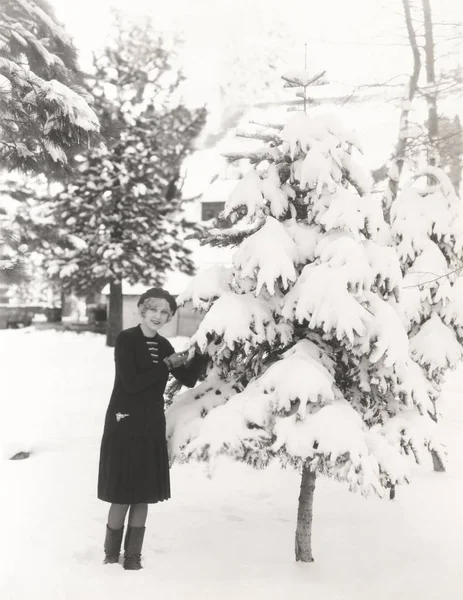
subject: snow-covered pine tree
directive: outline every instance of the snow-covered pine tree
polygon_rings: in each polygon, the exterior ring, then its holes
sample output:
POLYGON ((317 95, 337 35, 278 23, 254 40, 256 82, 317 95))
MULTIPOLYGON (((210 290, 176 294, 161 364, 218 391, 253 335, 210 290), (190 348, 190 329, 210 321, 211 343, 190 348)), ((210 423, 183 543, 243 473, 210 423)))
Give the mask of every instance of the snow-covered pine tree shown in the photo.
POLYGON ((81 86, 76 52, 69 36, 56 20, 53 10, 46 0, 0 0, 0 159, 3 167, 8 170, 19 169, 36 173, 50 172, 56 174, 66 168, 70 155, 80 147, 98 139, 99 125, 98 118, 88 103, 92 98, 81 86))
POLYGON ((177 68, 175 54, 158 36, 151 25, 124 24, 120 18, 116 38, 95 61, 95 68, 90 84, 95 97, 95 106, 104 129, 119 132, 111 147, 90 149, 81 156, 65 190, 54 199, 50 214, 57 227, 81 242, 74 250, 56 246, 49 262, 49 274, 60 279, 64 288, 81 294, 101 290, 106 284, 110 285, 110 310, 107 343, 112 346, 122 327, 122 281, 152 285, 161 284, 167 271, 177 269, 190 273, 195 269, 183 240, 183 233, 194 226, 184 220, 181 211, 181 167, 205 121, 205 110, 199 109, 191 110, 182 104, 178 86, 183 79, 177 68))
MULTIPOLYGON (((182 460, 195 459, 213 462, 215 457, 223 453, 261 469, 274 458, 299 470, 302 474, 296 534, 296 561, 312 562, 311 534, 313 497, 317 472, 347 483, 351 490, 384 495, 391 486, 409 481, 412 454, 416 459, 433 443, 434 422, 431 418, 430 383, 411 355, 407 334, 398 312, 397 300, 403 280, 395 249, 382 244, 388 233, 380 202, 370 195, 370 178, 361 166, 359 140, 333 117, 296 112, 283 125, 274 124, 256 132, 256 139, 266 141, 265 147, 232 158, 248 157, 253 168, 241 179, 227 201, 224 213, 235 221, 230 230, 209 231, 207 239, 213 243, 234 246, 232 267, 219 266, 199 273, 180 298, 206 312, 192 343, 211 356, 205 381, 177 397, 167 412, 170 452, 182 460)), ((306 88, 314 78, 305 71, 285 74, 289 86, 306 88)))
MULTIPOLYGON (((49 302, 52 298, 59 299, 61 295, 60 280, 54 280, 48 277, 43 265, 46 256, 50 255, 50 248, 58 246, 63 250, 74 251, 82 241, 74 237, 65 230, 58 227, 50 212, 50 190, 61 187, 58 183, 53 184, 43 175, 32 177, 17 173, 5 173, 0 180, 0 221, 3 207, 5 223, 11 235, 15 236, 23 250, 19 258, 22 265, 20 281, 10 281, 9 290, 10 299, 26 303, 49 302), (27 248, 27 261, 25 262, 27 248)), ((12 252, 10 245, 10 257, 12 252)))
MULTIPOLYGON (((400 261, 404 279, 399 308, 410 342, 411 355, 422 368, 429 382, 429 388, 434 406, 433 417, 437 419, 438 410, 435 404, 439 397, 446 372, 455 368, 463 356, 463 279, 461 271, 463 267, 463 206, 449 178, 442 169, 432 166, 427 166, 404 185, 391 209, 391 231, 400 261)), ((432 456, 435 471, 445 471, 444 455, 433 449, 432 456)))

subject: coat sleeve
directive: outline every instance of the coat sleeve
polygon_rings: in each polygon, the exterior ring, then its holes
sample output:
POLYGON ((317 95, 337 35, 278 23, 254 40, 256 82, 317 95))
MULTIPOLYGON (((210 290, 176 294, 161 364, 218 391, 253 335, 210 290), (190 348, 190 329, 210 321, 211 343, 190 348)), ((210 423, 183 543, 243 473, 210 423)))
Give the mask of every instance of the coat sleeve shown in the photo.
POLYGON ((165 377, 164 368, 167 370, 166 366, 160 365, 142 373, 137 373, 135 355, 134 341, 126 335, 120 334, 116 340, 115 351, 115 356, 116 370, 127 392, 136 394, 157 383, 165 377))
MULTIPOLYGON (((187 387, 194 387, 198 379, 206 365, 208 357, 200 354, 195 354, 189 365, 173 368, 170 372, 181 384, 187 387)), ((174 348, 171 345, 169 341, 169 355, 175 352, 174 348)))

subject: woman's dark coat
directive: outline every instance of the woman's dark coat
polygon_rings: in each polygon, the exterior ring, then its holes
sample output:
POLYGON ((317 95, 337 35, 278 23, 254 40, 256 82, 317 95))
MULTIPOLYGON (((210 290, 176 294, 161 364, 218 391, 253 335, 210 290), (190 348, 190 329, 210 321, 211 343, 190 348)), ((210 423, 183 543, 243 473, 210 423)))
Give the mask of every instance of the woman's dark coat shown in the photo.
MULTIPOLYGON (((107 411, 101 445, 98 482, 98 498, 108 502, 122 504, 153 503, 170 498, 169 464, 167 451, 163 395, 170 372, 162 360, 173 353, 174 349, 168 340, 158 334, 153 338, 145 338, 140 326, 123 330, 115 342, 115 382, 107 411), (154 365, 146 343, 146 339, 158 341, 159 363, 154 365)), ((196 355, 190 365, 172 369, 173 376, 184 385, 192 388, 197 380, 203 361, 201 356, 196 355)))

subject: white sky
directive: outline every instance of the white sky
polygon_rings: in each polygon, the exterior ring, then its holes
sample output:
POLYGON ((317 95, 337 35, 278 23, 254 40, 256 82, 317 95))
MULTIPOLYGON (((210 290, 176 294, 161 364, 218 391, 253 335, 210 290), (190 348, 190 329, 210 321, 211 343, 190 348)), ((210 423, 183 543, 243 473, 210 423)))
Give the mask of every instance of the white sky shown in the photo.
MULTIPOLYGON (((96 47, 104 42, 107 26, 109 5, 114 5, 134 14, 153 13, 155 23, 163 31, 184 30, 187 49, 185 67, 188 73, 204 84, 220 74, 218 70, 239 56, 250 62, 256 62, 273 47, 279 49, 280 58, 287 68, 303 68, 304 42, 308 44, 309 67, 327 69, 330 79, 347 83, 356 83, 391 77, 407 69, 411 63, 411 53, 406 43, 401 0, 79 0, 75 2, 68 0, 52 0, 60 17, 74 35, 77 43, 82 49, 96 47), (285 37, 279 43, 266 34, 270 30, 285 37)), ((463 20, 462 0, 431 0, 436 19, 463 20)))
MULTIPOLYGON (((103 45, 108 29, 110 6, 116 6, 131 14, 153 14, 155 26, 165 33, 184 32, 183 69, 189 80, 190 101, 200 104, 208 102, 210 109, 222 102, 222 106, 244 100, 250 104, 270 98, 282 98, 281 72, 285 69, 304 68, 304 43, 308 48, 308 68, 315 71, 326 69, 329 81, 349 85, 383 81, 401 74, 409 74, 412 66, 412 55, 407 43, 401 0, 77 0, 51 0, 81 52, 84 63, 89 51, 103 45), (231 96, 230 80, 241 79, 235 94, 242 92, 242 98, 231 96), (220 86, 226 93, 220 98, 218 91, 220 86), (268 68, 269 56, 275 69, 268 68), (265 91, 265 80, 271 85, 265 91)), ((352 107, 351 114, 361 138, 367 134, 367 149, 374 153, 373 162, 377 164, 385 159, 384 141, 389 149, 397 136, 397 119, 395 111, 379 99, 376 106, 352 107), (384 137, 381 147, 374 142, 384 137)), ((463 21, 463 0, 431 0, 434 21, 463 21)), ((436 24, 435 35, 441 39, 445 28, 436 24)))

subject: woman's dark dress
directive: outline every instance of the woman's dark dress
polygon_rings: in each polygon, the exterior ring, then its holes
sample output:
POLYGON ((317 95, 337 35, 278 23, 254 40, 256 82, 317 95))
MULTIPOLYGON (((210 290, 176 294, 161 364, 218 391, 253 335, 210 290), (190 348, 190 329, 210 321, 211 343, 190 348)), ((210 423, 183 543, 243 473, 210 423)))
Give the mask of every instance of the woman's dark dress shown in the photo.
MULTIPOLYGON (((173 353, 174 349, 168 340, 158 334, 153 338, 145 338, 141 326, 123 330, 116 340, 115 353, 115 382, 106 415, 100 453, 98 484, 98 498, 104 501, 121 504, 154 503, 170 498, 170 483, 163 395, 169 374, 163 359, 173 353), (158 363, 154 365, 146 340, 156 340, 159 354, 158 363)), ((201 356, 196 355, 190 365, 172 369, 172 374, 184 385, 191 387, 195 386, 202 364, 201 356)))

